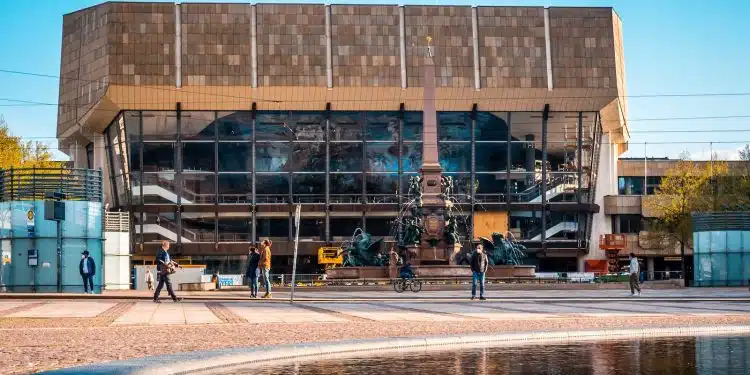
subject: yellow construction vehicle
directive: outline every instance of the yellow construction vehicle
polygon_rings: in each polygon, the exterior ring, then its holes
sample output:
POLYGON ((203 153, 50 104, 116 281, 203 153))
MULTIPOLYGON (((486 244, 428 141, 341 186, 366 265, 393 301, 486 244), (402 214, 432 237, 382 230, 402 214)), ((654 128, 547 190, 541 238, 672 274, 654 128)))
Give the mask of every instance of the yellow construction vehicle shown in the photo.
POLYGON ((318 249, 318 264, 323 265, 325 269, 331 269, 343 265, 343 249, 339 247, 322 247, 318 249))

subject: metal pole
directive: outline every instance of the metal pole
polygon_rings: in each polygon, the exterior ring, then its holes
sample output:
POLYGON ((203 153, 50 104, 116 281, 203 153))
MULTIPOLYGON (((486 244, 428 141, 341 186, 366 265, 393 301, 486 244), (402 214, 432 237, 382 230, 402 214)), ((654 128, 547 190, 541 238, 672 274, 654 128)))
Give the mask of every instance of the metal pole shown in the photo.
POLYGON ((293 255, 293 267, 292 272, 291 287, 290 304, 294 302, 294 296, 296 279, 297 257, 298 253, 299 233, 300 222, 301 210, 301 204, 297 204, 295 211, 295 221, 294 219, 295 227, 294 252, 293 255))
POLYGON ((58 293, 62 293, 63 286, 62 281, 62 238, 61 234, 62 229, 60 220, 56 220, 57 232, 56 238, 57 246, 57 289, 58 293))

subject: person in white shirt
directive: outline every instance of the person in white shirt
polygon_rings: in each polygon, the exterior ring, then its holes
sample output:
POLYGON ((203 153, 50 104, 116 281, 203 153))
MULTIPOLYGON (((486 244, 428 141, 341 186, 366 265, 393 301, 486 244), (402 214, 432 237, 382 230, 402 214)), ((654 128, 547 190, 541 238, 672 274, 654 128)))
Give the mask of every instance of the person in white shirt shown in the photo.
POLYGON ((636 295, 637 290, 637 295, 641 295, 641 289, 639 283, 639 274, 640 272, 638 260, 634 253, 630 253, 629 279, 629 282, 632 295, 636 295))

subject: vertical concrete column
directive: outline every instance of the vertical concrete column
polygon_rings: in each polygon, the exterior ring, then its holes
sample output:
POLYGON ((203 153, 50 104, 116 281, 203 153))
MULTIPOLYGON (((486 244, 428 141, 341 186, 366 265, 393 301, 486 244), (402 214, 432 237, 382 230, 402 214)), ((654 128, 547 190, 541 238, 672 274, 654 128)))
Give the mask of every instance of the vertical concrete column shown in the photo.
POLYGON ((550 24, 549 7, 545 7, 544 12, 544 19, 545 41, 546 64, 547 86, 549 91, 553 91, 553 79, 551 51, 551 41, 550 24))
POLYGON ((654 257, 647 257, 646 259, 647 273, 647 280, 652 282, 655 278, 655 266, 654 257))
POLYGON ((480 90, 481 86, 480 81, 480 64, 479 53, 478 30, 478 10, 476 6, 472 6, 471 19, 472 17, 472 31, 473 53, 474 80, 474 86, 475 90, 480 90))
POLYGON ((401 80, 401 88, 406 90, 407 86, 406 54, 405 33, 405 8, 402 4, 399 8, 399 25, 400 39, 399 37, 400 45, 399 49, 400 53, 401 80))
POLYGON ((258 71, 257 48, 257 7, 254 3, 251 7, 251 66, 252 70, 251 79, 251 85, 254 89, 258 87, 258 71))
POLYGON ((175 72, 175 84, 176 88, 181 88, 182 84, 181 77, 182 79, 182 66, 181 62, 182 54, 182 46, 181 13, 181 5, 178 1, 175 5, 175 72))
POLYGON ((332 57, 332 38, 331 15, 331 5, 325 5, 325 19, 326 41, 326 63, 327 85, 329 89, 333 87, 333 80, 332 57))

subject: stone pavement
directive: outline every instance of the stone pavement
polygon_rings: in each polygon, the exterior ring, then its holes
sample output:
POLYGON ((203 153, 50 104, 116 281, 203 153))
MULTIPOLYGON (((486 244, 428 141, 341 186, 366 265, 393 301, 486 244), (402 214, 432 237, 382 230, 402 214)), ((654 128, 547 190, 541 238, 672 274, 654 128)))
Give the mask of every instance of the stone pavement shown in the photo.
MULTIPOLYGON (((656 291, 648 296, 632 297, 621 291, 587 291, 559 293, 541 292, 528 299, 528 292, 505 291, 502 298, 496 298, 485 301, 469 301, 464 293, 452 291, 401 294, 381 292, 358 293, 311 291, 299 294, 305 297, 293 304, 279 297, 287 297, 284 293, 276 294, 274 300, 250 299, 220 301, 213 298, 191 299, 176 303, 166 300, 159 305, 148 301, 131 302, 109 298, 75 300, 71 299, 2 300, 0 304, 0 323, 9 323, 15 319, 31 319, 40 324, 45 319, 59 320, 70 319, 83 321, 107 314, 111 316, 100 324, 117 326, 138 325, 160 325, 242 323, 343 323, 349 321, 427 321, 545 319, 580 317, 612 317, 744 315, 750 315, 750 300, 746 291, 735 289, 718 290, 700 289, 681 289, 668 291, 656 291)), ((242 292, 229 292, 226 297, 241 298, 242 292)))
POLYGON ((436 336, 472 333, 527 332, 566 330, 750 325, 750 294, 744 289, 679 289, 648 292, 642 297, 629 297, 626 291, 493 291, 488 301, 470 301, 462 291, 426 291, 419 293, 372 292, 307 290, 299 294, 304 300, 289 305, 286 293, 275 293, 273 300, 249 300, 247 292, 239 291, 192 295, 182 302, 154 304, 145 297, 87 296, 64 295, 56 298, 12 299, 12 295, 2 295, 0 306, 0 374, 11 373, 25 374, 47 369, 164 354, 297 343, 392 337, 436 336))

